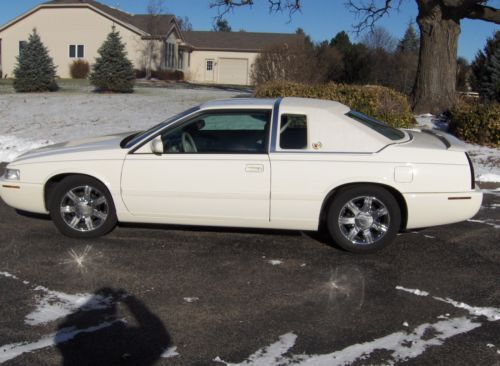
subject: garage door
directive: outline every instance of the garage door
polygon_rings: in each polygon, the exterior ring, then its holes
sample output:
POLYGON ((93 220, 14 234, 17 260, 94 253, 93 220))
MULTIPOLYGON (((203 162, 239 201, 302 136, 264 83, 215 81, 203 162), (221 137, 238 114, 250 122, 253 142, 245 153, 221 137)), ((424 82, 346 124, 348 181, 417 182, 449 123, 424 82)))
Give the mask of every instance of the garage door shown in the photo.
POLYGON ((244 85, 248 85, 248 59, 226 58, 219 58, 219 83, 223 84, 244 85))

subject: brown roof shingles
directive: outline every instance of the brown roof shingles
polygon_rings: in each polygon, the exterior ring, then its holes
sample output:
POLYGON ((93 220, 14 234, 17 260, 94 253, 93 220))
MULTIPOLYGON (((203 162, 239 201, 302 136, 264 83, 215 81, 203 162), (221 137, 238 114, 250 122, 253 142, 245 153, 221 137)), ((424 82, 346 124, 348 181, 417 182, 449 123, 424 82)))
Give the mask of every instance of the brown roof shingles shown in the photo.
POLYGON ((270 46, 286 44, 290 45, 299 42, 303 40, 303 36, 295 34, 279 33, 266 33, 246 32, 242 31, 238 32, 224 32, 202 31, 189 31, 183 33, 185 41, 195 49, 206 50, 231 50, 254 51, 260 51, 270 46))
MULTIPOLYGON (((299 42, 303 40, 303 36, 295 34, 271 33, 239 32, 188 31, 182 33, 185 42, 195 49, 202 50, 214 50, 253 51, 258 52, 270 46, 286 44, 290 45, 299 42)), ((171 29, 175 16, 170 14, 163 14, 156 17, 154 22, 151 22, 151 16, 147 14, 131 14, 106 5, 94 0, 53 0, 43 3, 47 5, 72 5, 87 4, 120 21, 131 25, 152 36, 166 36, 171 29)))

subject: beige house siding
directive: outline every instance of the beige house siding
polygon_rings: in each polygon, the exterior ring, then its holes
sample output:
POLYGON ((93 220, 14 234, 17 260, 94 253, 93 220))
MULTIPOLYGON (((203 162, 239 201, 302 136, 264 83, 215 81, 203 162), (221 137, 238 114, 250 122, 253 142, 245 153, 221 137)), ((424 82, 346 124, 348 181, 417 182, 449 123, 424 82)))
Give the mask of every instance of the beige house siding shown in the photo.
MULTIPOLYGON (((191 54, 189 71, 187 75, 188 81, 199 83, 224 83, 225 80, 242 80, 242 82, 237 82, 234 84, 247 85, 251 84, 251 70, 259 53, 253 52, 240 52, 218 51, 202 51, 194 50, 191 54), (247 60, 247 66, 244 75, 223 75, 223 73, 228 71, 221 68, 230 63, 229 60, 233 61, 240 60, 247 60), (207 69, 206 64, 207 60, 213 60, 213 74, 205 69, 207 69)), ((229 72, 241 72, 240 68, 236 69, 232 68, 229 72)))
POLYGON ((142 50, 144 43, 141 36, 103 16, 91 9, 83 8, 53 7, 55 8, 41 8, 30 15, 0 32, 0 37, 2 41, 2 52, 1 56, 2 74, 12 76, 19 50, 19 42, 27 39, 32 30, 36 28, 55 63, 58 76, 65 78, 70 77, 69 68, 74 59, 69 57, 69 45, 84 45, 85 49, 84 59, 93 64, 97 55, 97 51, 102 44, 114 23, 125 44, 128 56, 138 69, 142 64, 142 50))

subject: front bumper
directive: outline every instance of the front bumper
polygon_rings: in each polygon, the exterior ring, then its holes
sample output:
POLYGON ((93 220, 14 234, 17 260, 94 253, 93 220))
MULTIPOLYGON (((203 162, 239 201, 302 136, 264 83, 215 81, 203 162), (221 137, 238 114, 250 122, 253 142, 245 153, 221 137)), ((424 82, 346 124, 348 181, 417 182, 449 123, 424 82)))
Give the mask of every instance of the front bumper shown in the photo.
POLYGON ((48 212, 45 206, 43 185, 39 184, 23 183, 15 181, 0 179, 0 196, 7 205, 19 210, 43 214, 47 214, 48 212))
POLYGON ((476 215, 481 206, 483 196, 482 192, 477 190, 473 191, 456 193, 412 193, 404 194, 408 211, 407 229, 421 228, 440 225, 456 223, 469 219, 476 215))

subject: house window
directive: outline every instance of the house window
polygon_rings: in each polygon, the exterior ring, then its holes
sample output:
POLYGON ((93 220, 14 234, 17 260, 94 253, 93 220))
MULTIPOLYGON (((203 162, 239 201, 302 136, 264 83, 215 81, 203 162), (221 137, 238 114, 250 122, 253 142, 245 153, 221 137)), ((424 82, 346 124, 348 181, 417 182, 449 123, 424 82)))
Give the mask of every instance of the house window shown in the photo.
POLYGON ((181 50, 179 50, 178 55, 178 64, 177 68, 182 70, 184 67, 184 52, 181 50))
POLYGON ((26 46, 27 45, 27 41, 20 41, 19 44, 19 53, 20 55, 22 51, 22 49, 23 51, 26 46))
POLYGON ((283 149, 297 150, 302 149, 307 149, 308 142, 307 141, 307 116, 303 115, 291 114, 285 114, 281 116, 280 133, 280 148, 283 149))
POLYGON ((213 60, 207 60, 206 65, 207 72, 208 71, 212 71, 213 69, 213 60))
POLYGON ((69 48, 69 57, 72 58, 84 58, 84 45, 70 45, 69 48))
POLYGON ((165 64, 166 68, 171 69, 175 68, 175 45, 171 43, 166 43, 165 60, 165 64))

